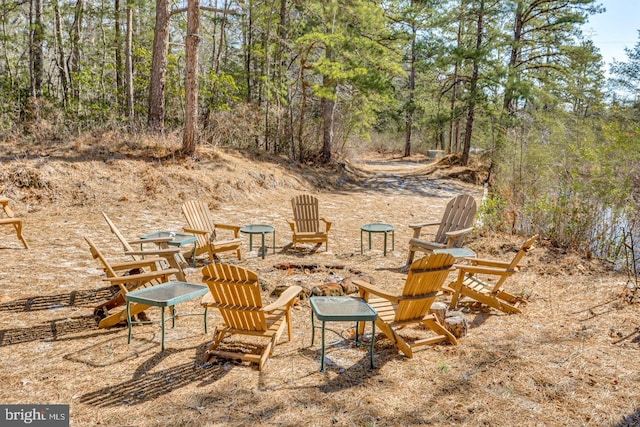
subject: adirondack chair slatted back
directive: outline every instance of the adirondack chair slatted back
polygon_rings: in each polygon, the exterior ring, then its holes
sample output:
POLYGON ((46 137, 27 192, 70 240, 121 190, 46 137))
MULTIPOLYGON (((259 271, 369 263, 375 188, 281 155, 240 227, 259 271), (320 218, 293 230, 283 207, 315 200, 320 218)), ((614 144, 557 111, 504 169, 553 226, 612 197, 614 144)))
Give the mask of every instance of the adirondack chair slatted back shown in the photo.
MULTIPOLYGON (((519 264, 520 262, 532 247, 538 237, 536 234, 524 242, 517 254, 514 257, 510 264, 506 270, 509 271, 514 272, 518 270, 519 264)), ((497 282, 493 288, 491 292, 496 292, 500 290, 505 281, 507 280, 508 276, 502 276, 497 282)))
MULTIPOLYGON (((469 195, 458 195, 447 204, 443 217, 435 237, 435 242, 445 244, 449 241, 445 233, 471 227, 473 223, 477 209, 477 205, 473 197, 469 195)), ((463 236, 454 242, 453 247, 461 247, 463 242, 463 236)))
POLYGON ((133 251, 133 249, 125 238, 109 217, 108 217, 106 213, 102 212, 102 214, 108 225, 112 233, 116 235, 116 236, 123 246, 124 251, 127 252, 133 251))
POLYGON ((267 331, 267 325, 265 315, 261 310, 263 306, 257 273, 241 267, 227 264, 218 263, 205 266, 202 271, 204 281, 208 286, 215 302, 215 307, 219 309, 226 326, 243 331, 267 331))
POLYGON ((427 315, 438 293, 441 289, 450 272, 452 271, 455 258, 449 254, 433 254, 427 257, 424 257, 412 263, 402 293, 402 297, 411 297, 426 296, 425 298, 407 299, 401 300, 398 305, 396 312, 395 321, 398 322, 420 319, 427 315))
MULTIPOLYGON (((192 200, 184 203, 182 206, 182 211, 190 228, 207 231, 213 233, 215 229, 215 223, 211 217, 209 208, 205 202, 198 200, 192 200)), ((196 234, 197 242, 197 247, 206 247, 208 246, 211 235, 196 234)))
POLYGON ((310 232, 317 232, 320 230, 319 203, 316 197, 309 195, 300 195, 291 199, 294 221, 296 225, 296 231, 301 233, 310 232))
POLYGON ((103 267, 108 278, 109 277, 117 277, 117 274, 108 261, 101 252, 96 246, 94 242, 89 238, 85 236, 84 239, 89 244, 91 254, 94 259, 99 259, 99 260, 103 267))

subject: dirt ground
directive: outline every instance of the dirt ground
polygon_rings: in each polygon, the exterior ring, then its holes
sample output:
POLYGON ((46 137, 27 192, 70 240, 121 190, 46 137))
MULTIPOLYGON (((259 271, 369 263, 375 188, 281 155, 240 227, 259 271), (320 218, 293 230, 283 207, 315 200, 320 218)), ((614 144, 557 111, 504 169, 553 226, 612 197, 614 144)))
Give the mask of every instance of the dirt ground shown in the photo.
MULTIPOLYGON (((130 240, 154 230, 180 231, 186 224, 180 212, 181 203, 192 198, 207 200, 218 221, 237 224, 266 223, 276 227, 276 251, 262 259, 243 234, 243 261, 224 254, 222 259, 253 269, 271 286, 299 284, 307 289, 362 271, 380 287, 399 290, 406 276, 400 270, 406 258, 411 223, 438 220, 448 200, 460 192, 482 198, 477 171, 443 169, 424 159, 399 160, 388 156, 356 156, 327 170, 266 157, 202 149, 197 160, 176 160, 167 155, 173 147, 166 142, 130 143, 112 135, 98 135, 94 139, 27 145, 13 141, 0 143, 0 193, 14 200, 13 208, 26 221, 25 235, 32 249, 25 250, 8 227, 0 228, 0 404, 70 404, 72 426, 214 426, 218 425, 349 426, 444 425, 539 426, 543 425, 610 426, 640 425, 640 309, 619 297, 628 278, 601 262, 550 248, 541 241, 525 260, 524 267, 505 287, 528 300, 521 315, 506 315, 493 310, 464 308, 470 330, 457 346, 438 345, 419 351, 411 360, 399 353, 381 333, 375 341, 375 369, 370 370, 367 349, 342 342, 327 349, 326 373, 319 372, 320 345, 311 345, 310 306, 305 298, 293 309, 294 338, 279 344, 263 372, 252 365, 221 359, 205 364, 200 360, 211 339, 198 316, 178 318, 175 329, 166 329, 166 350, 161 352, 158 324, 134 326, 132 343, 127 345, 127 327, 97 329, 92 308, 111 295, 96 261, 92 259, 82 236, 89 236, 112 260, 123 259, 121 247, 100 214, 104 210, 130 240), (320 198, 322 215, 334 221, 328 251, 289 251, 290 197, 307 191, 320 198), (395 249, 383 256, 381 235, 374 236, 373 248, 360 253, 360 225, 380 221, 395 226, 395 249), (279 263, 318 264, 317 271, 275 269, 279 263)), ((467 245, 483 257, 510 260, 525 237, 477 233, 470 238, 467 245)), ((196 300, 179 305, 181 312, 203 312, 196 300)), ((200 268, 187 268, 188 281, 201 283, 200 268)), ((208 323, 212 329, 221 317, 211 312, 208 323)), ((159 309, 147 310, 150 318, 159 319, 159 309)), ((349 325, 337 324, 331 327, 338 330, 349 325)))

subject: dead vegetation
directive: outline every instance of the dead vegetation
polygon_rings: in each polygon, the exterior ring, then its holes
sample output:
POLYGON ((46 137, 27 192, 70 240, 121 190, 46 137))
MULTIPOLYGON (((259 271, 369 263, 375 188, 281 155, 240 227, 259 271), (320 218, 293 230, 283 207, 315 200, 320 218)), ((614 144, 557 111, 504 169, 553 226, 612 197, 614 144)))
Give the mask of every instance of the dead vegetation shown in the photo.
MULTIPOLYGON (((161 354, 158 325, 137 326, 129 346, 126 328, 96 329, 92 308, 111 294, 81 237, 88 234, 111 258, 117 258, 121 248, 99 213, 104 210, 129 237, 160 230, 180 230, 185 224, 179 208, 182 201, 197 197, 207 200, 222 222, 269 223, 276 227, 276 252, 263 259, 245 243, 243 265, 255 270, 265 283, 265 297, 276 287, 302 283, 308 290, 321 283, 337 283, 353 274, 365 274, 381 287, 396 289, 405 281, 400 269, 406 257, 411 222, 438 219, 451 196, 464 191, 481 197, 482 170, 464 173, 473 184, 447 178, 455 168, 423 159, 356 158, 327 170, 311 165, 289 165, 284 160, 259 154, 235 153, 203 148, 198 158, 179 161, 169 155, 176 148, 166 141, 127 141, 113 135, 97 135, 88 140, 69 140, 46 144, 0 141, 0 193, 15 200, 14 209, 26 219, 25 235, 32 249, 24 250, 9 230, 0 229, 0 355, 2 359, 0 403, 70 403, 72 425, 146 426, 261 425, 375 426, 394 425, 639 425, 640 417, 639 309, 622 298, 627 277, 596 260, 538 245, 527 257, 524 270, 506 287, 527 300, 522 315, 504 315, 494 311, 465 308, 470 330, 457 347, 439 345, 417 353, 413 360, 403 357, 379 334, 375 347, 375 370, 369 370, 367 350, 342 343, 329 348, 326 374, 319 373, 320 345, 310 346, 310 309, 305 299, 294 310, 294 340, 278 345, 265 371, 223 359, 206 365, 199 362, 212 337, 204 334, 201 317, 181 317, 166 336, 167 350, 161 354), (321 199, 323 215, 335 221, 328 252, 300 253, 287 251, 290 197, 309 190, 321 199), (395 225, 395 250, 382 257, 382 242, 374 238, 372 250, 360 255, 360 225, 378 220, 395 225), (325 266, 321 268, 281 268, 286 264, 325 266)), ((484 257, 511 259, 524 237, 475 233, 468 245, 484 257)), ((195 301, 178 306, 184 313, 201 311, 195 301)), ((199 269, 187 269, 189 281, 200 283, 199 269)), ((210 314, 210 326, 219 321, 217 314, 210 314)), ((148 316, 158 318, 158 311, 151 309, 148 316)), ((337 331, 350 325, 335 324, 337 331)))

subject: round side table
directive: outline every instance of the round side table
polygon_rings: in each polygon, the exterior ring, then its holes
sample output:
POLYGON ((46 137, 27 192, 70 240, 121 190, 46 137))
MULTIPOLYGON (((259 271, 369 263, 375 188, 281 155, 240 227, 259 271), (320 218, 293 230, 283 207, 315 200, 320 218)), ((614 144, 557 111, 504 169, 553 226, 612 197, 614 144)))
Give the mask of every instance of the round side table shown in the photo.
POLYGON ((363 234, 364 232, 368 233, 369 250, 371 250, 372 245, 371 242, 371 237, 372 233, 384 233, 384 248, 383 252, 385 257, 387 253, 387 234, 391 232, 392 240, 392 251, 395 250, 395 243, 394 228, 392 225, 381 223, 374 223, 372 224, 366 224, 361 226, 361 254, 363 254, 363 234))
POLYGON ((248 225, 241 228, 240 231, 241 232, 249 235, 249 250, 252 251, 253 239, 253 235, 261 234, 261 243, 262 259, 264 259, 266 252, 265 239, 265 235, 270 233, 272 234, 273 250, 275 255, 275 229, 272 225, 258 224, 251 224, 253 225, 248 225))

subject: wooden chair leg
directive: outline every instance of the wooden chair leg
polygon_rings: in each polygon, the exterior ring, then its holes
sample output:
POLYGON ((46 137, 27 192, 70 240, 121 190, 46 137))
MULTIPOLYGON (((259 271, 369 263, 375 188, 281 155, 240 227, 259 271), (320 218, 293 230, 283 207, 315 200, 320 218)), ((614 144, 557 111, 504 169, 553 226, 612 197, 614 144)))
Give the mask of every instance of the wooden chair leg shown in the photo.
POLYGON ((29 249, 29 247, 25 239, 22 234, 22 221, 18 222, 19 223, 14 224, 16 230, 17 236, 20 240, 26 249, 29 249))
POLYGON ((415 255, 415 251, 414 249, 410 247, 408 256, 406 265, 409 265, 409 267, 412 263, 415 255))

